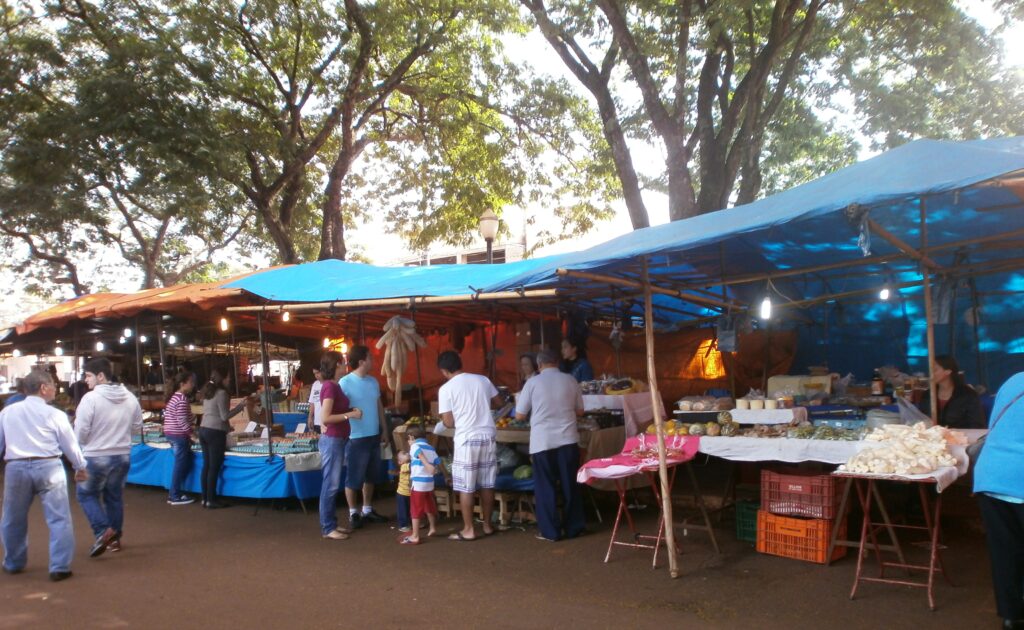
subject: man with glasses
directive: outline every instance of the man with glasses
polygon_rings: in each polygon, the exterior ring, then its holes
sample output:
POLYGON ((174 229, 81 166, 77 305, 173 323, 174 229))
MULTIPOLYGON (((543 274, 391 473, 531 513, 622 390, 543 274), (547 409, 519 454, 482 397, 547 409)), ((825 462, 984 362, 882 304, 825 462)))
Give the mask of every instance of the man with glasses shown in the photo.
POLYGON ((74 535, 68 495, 66 472, 60 459, 62 453, 69 459, 75 471, 75 480, 81 482, 88 478, 86 461, 66 415, 48 404, 56 394, 56 386, 51 376, 43 369, 34 369, 24 380, 27 397, 24 402, 0 411, 0 449, 6 462, 2 516, 0 520, 0 536, 4 547, 3 572, 10 574, 22 573, 27 561, 27 526, 29 507, 38 494, 50 534, 49 578, 55 582, 72 577, 70 565, 74 552, 74 535))

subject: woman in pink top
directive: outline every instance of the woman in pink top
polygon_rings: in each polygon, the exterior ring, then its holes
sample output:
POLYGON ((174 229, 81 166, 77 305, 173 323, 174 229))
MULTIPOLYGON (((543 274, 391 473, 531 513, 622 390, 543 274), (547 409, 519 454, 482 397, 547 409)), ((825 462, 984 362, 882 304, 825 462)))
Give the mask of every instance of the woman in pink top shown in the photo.
POLYGON ((167 503, 171 505, 186 505, 194 502, 194 499, 182 493, 181 489, 190 470, 192 461, 191 442, 192 428, 195 418, 191 411, 189 398, 194 386, 193 374, 185 372, 175 375, 172 392, 168 399, 163 412, 164 434, 172 447, 174 459, 171 481, 167 503))

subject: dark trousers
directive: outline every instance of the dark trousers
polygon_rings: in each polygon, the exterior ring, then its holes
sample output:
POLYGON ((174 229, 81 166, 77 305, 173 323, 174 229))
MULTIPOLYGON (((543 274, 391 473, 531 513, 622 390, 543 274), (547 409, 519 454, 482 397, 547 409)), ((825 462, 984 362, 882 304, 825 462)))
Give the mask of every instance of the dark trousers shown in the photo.
POLYGON ((563 537, 573 538, 584 532, 585 520, 581 488, 575 479, 579 465, 579 448, 575 443, 532 454, 536 515, 541 535, 554 541, 563 537), (563 513, 560 519, 557 502, 560 491, 563 503, 563 513))
POLYGON ((203 463, 201 476, 202 496, 203 503, 217 501, 217 487, 221 470, 224 462, 227 432, 200 426, 199 434, 203 455, 203 463))
POLYGON ((982 518, 985 525, 990 556, 993 583, 998 614, 1005 619, 1017 621, 1024 620, 1024 504, 1016 504, 994 498, 984 494, 977 495, 982 518))
POLYGON ((411 527, 410 508, 410 504, 411 500, 410 496, 406 496, 401 494, 396 494, 396 498, 397 512, 396 516, 398 524, 398 527, 411 527))

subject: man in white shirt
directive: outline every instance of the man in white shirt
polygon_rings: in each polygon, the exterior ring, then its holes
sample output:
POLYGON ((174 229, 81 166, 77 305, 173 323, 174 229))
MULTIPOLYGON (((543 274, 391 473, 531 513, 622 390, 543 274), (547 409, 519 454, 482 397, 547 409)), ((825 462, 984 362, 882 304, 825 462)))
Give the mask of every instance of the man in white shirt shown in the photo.
POLYGON ((314 431, 319 432, 321 425, 321 416, 320 395, 322 387, 322 374, 318 367, 314 367, 313 372, 315 379, 312 384, 308 401, 310 405, 307 423, 307 430, 312 432, 314 431))
POLYGON ((575 538, 584 532, 585 522, 581 491, 576 479, 579 461, 577 418, 582 415, 584 410, 581 390, 575 378, 558 370, 558 357, 553 351, 544 349, 537 356, 540 372, 526 382, 517 399, 516 418, 524 421, 530 414, 530 453, 532 458, 536 514, 540 533, 536 538, 548 541, 556 541, 563 537, 575 538), (557 501, 559 485, 565 512, 559 520, 557 501))
POLYGON ((27 397, 24 402, 0 411, 0 448, 5 460, 3 511, 0 520, 0 534, 5 552, 2 566, 5 573, 16 574, 24 570, 27 560, 27 530, 29 509, 36 495, 40 496, 44 515, 50 532, 49 578, 56 582, 72 576, 70 565, 74 552, 74 535, 67 489, 67 479, 60 457, 61 453, 67 456, 76 472, 75 480, 81 482, 88 478, 86 461, 66 415, 48 404, 56 394, 56 386, 50 374, 41 369, 34 369, 24 380, 27 397))
POLYGON ((77 485, 76 496, 90 523, 95 539, 89 557, 97 557, 107 550, 119 551, 124 519, 123 491, 129 470, 133 434, 141 434, 143 426, 142 412, 139 401, 124 385, 114 382, 112 363, 106 358, 93 358, 84 365, 84 378, 89 390, 82 398, 76 410, 75 433, 87 460, 89 479, 77 485))
POLYGON ((498 391, 486 376, 462 372, 461 357, 455 351, 445 351, 438 356, 437 367, 447 382, 439 389, 439 412, 444 426, 454 429, 454 448, 452 468, 453 490, 460 493, 459 498, 464 528, 448 536, 450 540, 468 541, 476 538, 473 522, 474 492, 480 493, 483 536, 494 534, 491 518, 493 512, 495 480, 498 468, 495 443, 496 429, 491 410, 492 403, 497 404, 500 400, 498 391))

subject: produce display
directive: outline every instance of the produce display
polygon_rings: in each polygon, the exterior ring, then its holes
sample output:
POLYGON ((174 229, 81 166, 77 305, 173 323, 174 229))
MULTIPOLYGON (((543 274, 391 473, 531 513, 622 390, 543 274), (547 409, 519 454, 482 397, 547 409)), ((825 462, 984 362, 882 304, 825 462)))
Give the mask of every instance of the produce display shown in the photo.
POLYGON ((592 395, 624 395, 634 393, 647 391, 646 383, 638 379, 626 378, 604 379, 600 379, 591 381, 587 381, 580 383, 581 390, 583 394, 592 395))
POLYGON ((852 457, 840 470, 862 473, 897 474, 901 475, 930 473, 941 467, 957 465, 956 459, 949 451, 948 444, 966 444, 966 437, 962 433, 939 426, 929 427, 922 422, 912 426, 902 425, 887 425, 875 429, 865 437, 865 441, 877 443, 875 447, 865 449, 852 457))
POLYGON ((387 321, 383 327, 384 333, 375 345, 377 349, 385 348, 385 353, 382 361, 381 372, 387 380, 389 389, 399 395, 401 388, 401 376, 407 364, 408 353, 415 351, 416 347, 423 348, 427 346, 426 342, 416 331, 414 321, 396 315, 387 321))

